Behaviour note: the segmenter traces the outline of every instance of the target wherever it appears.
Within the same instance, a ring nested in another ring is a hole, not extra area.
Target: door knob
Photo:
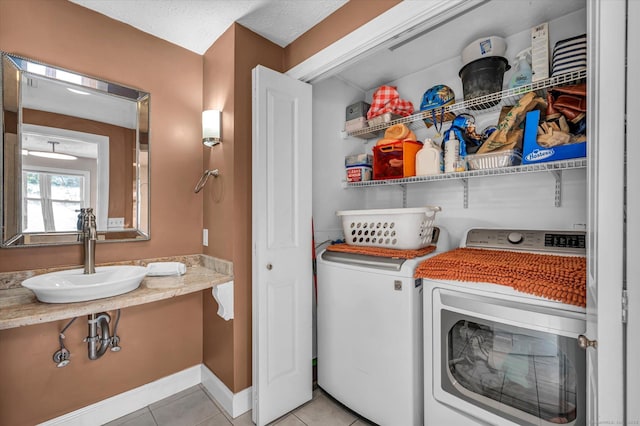
[[[266,269],[268,270],[272,270],[273,267],[271,263],[269,263],[266,265]]]
[[[586,350],[588,347],[592,347],[597,350],[597,340],[591,340],[587,338],[587,337],[583,335],[579,335],[578,338],[578,343],[580,347],[581,348]]]

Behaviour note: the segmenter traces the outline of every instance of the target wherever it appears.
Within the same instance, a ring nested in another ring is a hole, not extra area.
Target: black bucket
[[[493,94],[496,96],[483,102],[469,105],[469,109],[478,110],[485,109],[497,105],[500,101],[504,74],[510,67],[506,58],[497,56],[478,59],[469,63],[462,68],[459,73],[463,86],[464,100],[467,101],[478,97]]]

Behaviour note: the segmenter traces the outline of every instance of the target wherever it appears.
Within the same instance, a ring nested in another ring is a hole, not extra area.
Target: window
[[[90,204],[86,194],[89,186],[89,176],[88,172],[64,170],[60,172],[41,170],[31,170],[23,169],[23,229],[27,232],[36,232],[73,231],[77,230],[77,210]]]

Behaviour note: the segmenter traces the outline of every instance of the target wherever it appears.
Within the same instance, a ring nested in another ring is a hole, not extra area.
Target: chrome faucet
[[[95,274],[95,246],[97,239],[96,219],[92,208],[81,208],[78,217],[78,223],[84,248],[84,274]]]

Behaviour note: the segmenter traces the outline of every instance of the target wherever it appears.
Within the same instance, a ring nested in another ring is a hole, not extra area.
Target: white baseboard
[[[220,379],[203,364],[201,364],[202,372],[201,382],[205,388],[209,391],[214,398],[233,419],[248,411],[252,408],[251,386],[235,394],[232,393]]]
[[[251,387],[234,395],[204,364],[199,364],[174,374],[87,406],[40,424],[40,426],[80,426],[92,424],[103,424],[129,414],[165,398],[195,385],[202,383],[224,409],[234,418],[251,409]]]

